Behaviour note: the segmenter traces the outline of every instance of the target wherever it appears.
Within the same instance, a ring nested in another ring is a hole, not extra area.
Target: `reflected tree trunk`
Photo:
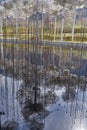
[[[61,77],[61,64],[62,52],[62,47],[60,47],[59,50],[59,74]]]

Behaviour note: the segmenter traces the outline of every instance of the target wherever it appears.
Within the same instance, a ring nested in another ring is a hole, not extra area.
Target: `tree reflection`
[[[75,89],[73,87],[69,87],[65,89],[67,90],[66,91],[63,95],[64,102],[65,101],[71,101],[75,99],[76,95]]]
[[[2,129],[3,130],[13,130],[19,125],[18,122],[12,121],[7,121],[3,124]]]

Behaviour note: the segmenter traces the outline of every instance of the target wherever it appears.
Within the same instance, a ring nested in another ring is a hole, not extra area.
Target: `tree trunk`
[[[64,15],[64,9],[63,7],[62,15],[63,15],[61,28],[61,43],[63,41],[63,37],[64,25],[65,20]]]
[[[73,14],[74,12],[73,16],[73,20],[72,18],[73,21],[72,22],[72,41],[74,41],[74,33],[75,27],[76,15],[75,8]]]

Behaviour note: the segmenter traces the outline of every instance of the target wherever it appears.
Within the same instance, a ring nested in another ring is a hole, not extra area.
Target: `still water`
[[[87,91],[83,92],[81,90],[77,90],[79,91],[77,96],[77,100],[75,97],[74,101],[70,102],[64,102],[64,101],[60,96],[60,100],[51,106],[49,107],[51,108],[47,108],[52,112],[45,120],[45,125],[44,130],[86,130],[87,128]],[[59,103],[60,101],[61,99],[61,103]]]
[[[23,81],[19,81],[15,80],[13,82],[13,78],[6,77],[2,75],[0,75],[0,111],[5,113],[6,114],[2,116],[2,124],[6,122],[6,121],[10,121],[15,120],[17,122],[21,122],[23,121],[23,117],[21,113],[21,109],[17,100],[16,95],[16,94],[19,89],[20,85],[22,82]]]
[[[54,93],[54,94],[57,99],[56,101],[50,103],[49,100],[45,109],[49,111],[49,115],[44,118],[44,125],[43,130],[87,130],[87,96],[86,83],[85,86],[85,90],[82,89],[77,87],[76,85],[73,89],[74,97],[72,93],[72,95],[70,100],[66,100],[65,101],[64,96],[67,93],[66,86],[61,86],[55,85],[52,87],[46,86],[40,86],[42,92],[44,87],[46,88],[46,90],[48,98],[50,98],[49,91]],[[11,51],[13,50],[7,48],[6,55],[7,60],[12,59],[13,62],[13,58],[18,60],[22,60],[24,57],[29,63],[33,64],[36,64],[37,61],[38,65],[43,65],[47,67],[50,64],[54,65],[58,67],[61,67],[61,69],[65,67],[71,67],[71,73],[73,73],[79,76],[79,75],[86,76],[87,74],[87,52],[86,50],[81,53],[81,52],[77,50],[73,50],[71,54],[71,51],[68,49],[69,50],[65,49],[60,50],[59,48],[55,48],[55,52],[51,47],[51,49],[47,50],[43,48],[42,50],[42,54],[39,52],[37,55],[37,59],[35,59],[36,55],[34,52],[32,52],[28,54],[28,50],[26,53],[26,56],[24,50],[17,51],[19,52],[14,51],[14,58],[13,56]],[[0,111],[5,113],[6,114],[1,117],[2,126],[5,126],[7,121],[14,121],[18,123],[17,127],[12,130],[31,130],[30,127],[30,122],[25,120],[25,119],[22,113],[22,108],[19,103],[17,99],[17,91],[19,90],[22,83],[22,81],[14,80],[12,78],[1,75],[0,76]],[[9,64],[9,61],[6,63]],[[41,130],[43,129],[39,129],[37,130]],[[53,50],[54,51],[54,55],[53,52]],[[40,93],[43,94],[43,92]],[[31,113],[30,117],[32,115]],[[33,129],[36,130],[38,129]]]
[[[84,91],[80,89],[78,89],[78,85],[75,90],[74,88],[75,93],[75,97],[70,100],[64,100],[63,96],[66,92],[66,88],[65,86],[61,86],[61,87],[57,85],[54,85],[54,92],[58,99],[56,102],[52,103],[48,103],[48,104],[45,109],[49,111],[49,115],[44,119],[44,126],[43,130],[86,130],[87,126],[87,90]],[[5,116],[4,114],[1,119],[2,119],[2,125],[7,121],[11,121],[13,120],[19,123],[19,125],[14,129],[17,130],[30,130],[29,126],[29,122],[25,121],[23,116],[21,112],[21,108],[19,104],[19,103],[16,98],[16,94],[19,89],[22,82],[22,81],[13,80],[12,78],[6,77],[1,75],[0,78],[0,110],[3,112],[5,112]],[[14,83],[14,97],[13,96],[13,89],[12,91],[13,81]],[[50,88],[46,88],[48,93],[49,90],[52,91],[50,86]],[[14,99],[13,101],[13,97]]]

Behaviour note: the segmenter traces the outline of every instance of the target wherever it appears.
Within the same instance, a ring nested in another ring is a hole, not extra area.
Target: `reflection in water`
[[[71,101],[73,102],[69,101],[67,103],[67,99],[66,102],[62,99],[60,103],[60,100],[53,105],[49,108],[48,108],[51,113],[46,119],[45,121],[45,125],[44,130],[59,130],[57,129],[62,130],[78,130],[83,129],[85,130],[87,127],[87,118],[86,120],[87,116],[87,91],[85,91],[84,95],[83,93],[83,91],[79,89],[78,92],[79,90],[77,97],[78,98],[74,98],[76,99]],[[83,102],[83,97],[84,96],[84,100]]]
[[[4,125],[8,124],[7,120],[8,121],[11,121],[22,122],[23,118],[21,114],[21,110],[19,106],[19,104],[16,98],[16,93],[19,89],[19,87],[22,82],[23,81],[18,81],[14,80],[14,82],[12,78],[11,78],[0,75],[0,111],[4,112],[6,114],[2,116],[2,124],[5,123]],[[13,81],[14,83],[14,93],[13,91],[13,87],[12,87],[13,85]],[[14,124],[16,123],[12,123],[10,124]]]
[[[22,106],[21,109],[18,100],[17,102],[16,96],[17,92],[20,88],[22,81],[14,81],[14,101],[14,105],[13,107],[12,87],[11,87],[13,82],[12,78],[6,78],[3,76],[1,76],[0,79],[0,101],[1,110],[5,112],[5,116],[2,116],[2,124],[4,124],[4,126],[7,124],[12,126],[12,124],[12,120],[16,122],[14,123],[13,124],[17,126],[13,129],[16,130],[38,130],[44,129],[42,130],[86,130],[87,126],[87,90],[83,91],[84,90],[79,88],[77,91],[76,87],[72,87],[72,93],[71,90],[67,90],[65,86],[61,86],[55,85],[53,93],[53,84],[52,86],[46,86],[46,96],[47,104],[45,108],[45,116],[43,116],[43,111],[38,113],[39,114],[31,113],[30,112],[28,121],[24,121],[21,111],[22,111]],[[51,97],[54,95],[53,94],[54,93],[55,97],[55,98],[53,102]],[[9,122],[6,123],[6,121],[10,121],[11,124],[7,123]],[[43,95],[43,89],[41,89],[42,93],[42,97]],[[67,97],[67,93],[68,91],[69,95]],[[5,81],[7,85],[6,87],[5,85]],[[43,88],[43,87],[44,86],[40,87]],[[44,118],[44,123],[43,121]],[[47,111],[49,112],[46,112]],[[16,124],[17,123],[19,124]]]
[[[80,82],[81,86],[78,85],[78,80],[74,80],[78,77],[72,76],[70,80],[69,82],[68,74],[67,72],[67,77],[66,73],[61,73],[65,76],[62,80],[62,84],[61,82],[59,86],[53,84],[51,85],[43,83],[43,84],[39,83],[38,89],[40,86],[40,94],[38,94],[38,99],[42,102],[44,106],[43,110],[37,113],[31,112],[29,108],[29,106],[31,102],[30,97],[33,97],[33,92],[32,94],[31,88],[32,86],[27,86],[27,91],[25,91],[26,87],[22,88],[21,89],[21,85],[22,81],[13,80],[13,78],[9,78],[4,76],[0,76],[0,108],[3,113],[4,110],[5,114],[2,118],[2,124],[4,124],[4,126],[10,126],[15,127],[14,130],[65,130],[86,130],[87,126],[87,97],[86,82],[81,84],[81,79]],[[71,72],[75,74],[78,74],[85,75],[86,73],[87,65],[87,61],[85,60],[79,64],[80,60],[79,56],[79,52],[74,53],[73,54],[71,66]],[[38,62],[38,65],[41,65],[41,62],[44,66],[48,67],[49,64],[53,64],[51,50],[48,54],[48,49],[47,52],[43,49],[43,55],[37,54],[38,56],[38,61],[34,60],[36,59],[31,57],[35,57],[35,53],[31,53],[30,59],[32,64],[34,64]],[[63,68],[63,67],[68,68],[70,67],[69,62],[69,50],[64,52],[64,49],[63,52],[64,54],[61,55],[61,60],[59,63],[59,53],[58,49],[56,54],[55,52],[54,59],[54,65],[58,67],[57,68],[61,66],[61,72],[62,72]],[[21,65],[20,67],[15,69],[15,64],[14,69],[14,70],[18,69],[21,73],[18,77],[18,80],[21,74],[23,73],[20,71],[25,71],[25,67],[21,69]],[[48,75],[48,78],[53,76],[53,73],[54,67],[50,66],[51,69],[50,74],[51,76]],[[28,78],[33,77],[31,81],[35,81],[36,77],[31,76],[33,75],[32,73],[30,77],[27,76],[23,77],[23,78],[27,77]],[[58,72],[55,67],[55,72],[54,76],[58,76]],[[68,87],[66,86],[68,85],[63,83],[65,82],[69,83],[73,86]],[[13,70],[11,70],[11,68],[7,68],[7,73],[8,73],[10,69],[13,74]],[[17,62],[21,61],[21,57],[22,51],[20,54],[19,61]],[[27,57],[26,59],[24,63],[28,63]],[[57,78],[57,83],[61,80]],[[9,65],[9,59],[6,64]],[[17,97],[19,93],[22,96]],[[26,53],[26,58],[28,55],[26,51]],[[29,68],[27,70],[26,68],[26,75],[28,71],[27,71]],[[80,69],[79,74],[78,72],[79,67]],[[8,75],[12,76],[11,73]],[[42,78],[44,74],[45,76],[45,73],[43,73]],[[22,67],[24,66],[21,63]],[[72,81],[71,79],[73,79],[73,83]],[[30,85],[29,82],[27,83]],[[74,85],[76,84],[77,86]]]

